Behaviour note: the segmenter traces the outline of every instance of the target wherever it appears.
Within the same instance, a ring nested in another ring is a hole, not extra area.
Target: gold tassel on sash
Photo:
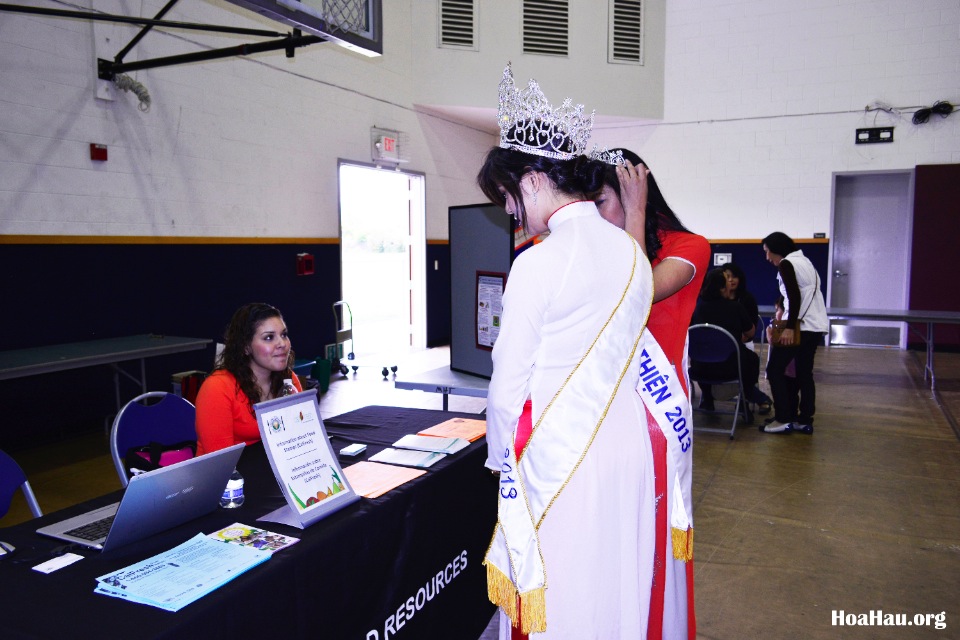
[[[491,602],[501,608],[511,621],[512,626],[522,625],[521,631],[526,634],[546,631],[546,621],[545,588],[538,588],[519,596],[512,581],[492,563],[485,563],[487,572],[488,598]],[[520,615],[518,620],[518,611]]]
[[[520,596],[521,624],[521,630],[524,634],[528,634],[536,632],[541,633],[546,631],[545,588],[537,588]]]
[[[671,532],[673,552],[673,557],[678,560],[688,562],[693,559],[693,539],[694,531],[691,526],[685,530],[681,530],[676,528],[671,528]]]
[[[488,590],[488,598],[490,602],[501,608],[511,621],[516,620],[518,611],[517,604],[518,595],[514,584],[510,578],[491,562],[485,562]]]

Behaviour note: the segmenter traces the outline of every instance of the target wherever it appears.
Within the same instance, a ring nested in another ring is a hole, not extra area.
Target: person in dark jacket
[[[755,333],[755,318],[750,318],[745,308],[738,302],[726,296],[727,281],[723,268],[716,268],[706,274],[700,296],[692,317],[691,325],[707,323],[721,327],[738,340],[740,359],[740,373],[744,387],[747,401],[757,404],[762,412],[764,407],[768,413],[770,409],[769,400],[757,387],[759,375],[759,357],[742,343]],[[737,357],[734,353],[727,361],[720,363],[702,363],[691,359],[691,371],[696,377],[737,378]],[[701,384],[702,395],[700,409],[714,410],[711,386]]]
[[[747,282],[745,273],[739,266],[731,262],[723,265],[722,267],[726,280],[726,296],[731,299],[736,301],[744,307],[749,317],[756,323],[759,317],[758,305],[755,298],[747,288]],[[753,340],[759,327],[755,326],[753,334],[747,336],[747,341]]]

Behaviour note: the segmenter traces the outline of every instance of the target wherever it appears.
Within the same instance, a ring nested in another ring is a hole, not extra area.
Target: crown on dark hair
[[[594,111],[586,117],[582,103],[574,107],[569,97],[557,109],[551,106],[535,80],[530,78],[526,89],[521,90],[516,87],[510,63],[507,63],[499,87],[498,120],[501,132],[499,147],[562,160],[568,160],[585,153],[594,121]]]

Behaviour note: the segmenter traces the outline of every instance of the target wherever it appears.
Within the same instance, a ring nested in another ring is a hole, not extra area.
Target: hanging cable
[[[120,89],[134,93],[139,100],[138,109],[145,113],[149,111],[151,103],[151,99],[148,90],[143,84],[126,74],[117,74],[114,78],[115,85]]]
[[[914,114],[912,120],[913,124],[917,125],[926,123],[932,114],[938,114],[944,119],[954,111],[954,107],[949,101],[938,101],[931,107],[925,107],[917,110]]]

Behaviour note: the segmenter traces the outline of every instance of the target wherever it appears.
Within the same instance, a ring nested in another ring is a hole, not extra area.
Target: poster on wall
[[[476,271],[476,309],[477,349],[492,350],[499,333],[502,310],[502,301],[506,278],[506,274],[480,271]]]

